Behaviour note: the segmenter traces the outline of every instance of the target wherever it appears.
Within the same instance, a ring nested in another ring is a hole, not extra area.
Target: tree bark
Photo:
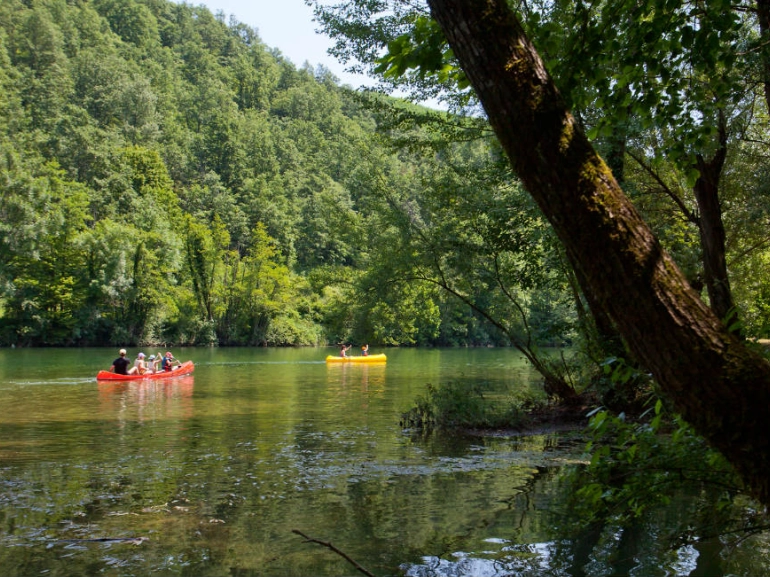
[[[712,311],[723,321],[733,312],[734,307],[726,263],[726,236],[722,216],[719,194],[719,182],[727,154],[727,139],[724,115],[720,114],[718,129],[720,145],[713,157],[707,161],[699,154],[697,158],[697,167],[700,174],[694,186],[694,192],[699,211],[698,221],[705,281]]]
[[[475,90],[514,169],[551,223],[580,272],[585,292],[590,292],[610,317],[637,358],[649,369],[678,412],[731,461],[753,494],[765,505],[770,504],[770,437],[766,434],[770,401],[770,365],[728,331],[692,289],[674,262],[664,251],[575,122],[543,64],[505,0],[428,0],[432,14],[445,34],[454,53]]]
[[[764,87],[764,94],[768,109],[770,111],[770,46],[766,46],[770,39],[770,0],[757,0],[756,5],[761,37],[762,50],[761,54],[762,72],[762,80]]]

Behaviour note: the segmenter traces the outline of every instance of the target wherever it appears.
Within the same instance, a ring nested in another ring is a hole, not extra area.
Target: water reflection
[[[621,567],[610,559],[594,559],[585,567],[574,564],[569,554],[570,545],[567,541],[517,544],[503,539],[486,539],[487,549],[478,553],[454,552],[446,558],[431,556],[423,557],[422,562],[415,564],[405,564],[401,567],[406,577],[455,577],[462,576],[485,577],[541,577],[545,575],[552,577],[573,577],[593,575],[671,575],[679,577],[717,575],[723,574],[717,565],[711,565],[702,572],[694,573],[700,567],[698,550],[690,545],[678,548],[670,553],[673,558],[669,566],[663,566],[657,561],[655,566],[645,566],[642,559],[626,559],[626,567]]]
[[[398,426],[398,418],[431,383],[462,379],[494,384],[495,391],[522,387],[523,363],[516,352],[503,350],[391,351],[386,365],[325,364],[319,350],[199,349],[179,354],[196,362],[195,375],[172,380],[98,383],[93,379],[105,351],[0,351],[0,538],[0,563],[5,575],[237,575],[241,577],[307,575],[334,577],[355,574],[349,563],[296,537],[293,528],[336,545],[378,575],[448,576],[453,575],[675,575],[766,574],[768,543],[760,538],[745,545],[756,561],[747,554],[735,556],[729,565],[720,560],[725,546],[704,542],[663,555],[653,545],[673,522],[663,518],[628,532],[608,523],[596,538],[580,541],[559,530],[560,471],[581,459],[582,442],[560,435],[463,437],[409,435]]]
[[[329,390],[343,396],[352,392],[351,389],[355,389],[356,395],[361,397],[360,409],[367,409],[372,396],[382,396],[385,391],[386,383],[386,363],[359,364],[351,363],[327,363],[327,385]]]
[[[148,419],[177,418],[188,419],[193,416],[193,399],[194,375],[165,379],[133,381],[98,381],[98,393],[100,404],[100,413],[113,415],[122,426],[128,420],[141,422]]]

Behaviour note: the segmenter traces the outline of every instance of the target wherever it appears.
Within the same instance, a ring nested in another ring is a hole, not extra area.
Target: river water
[[[633,558],[619,564],[612,551],[598,549],[577,564],[575,549],[555,531],[553,509],[559,490],[559,470],[581,461],[582,442],[569,435],[547,435],[423,438],[401,428],[399,418],[431,384],[468,380],[506,397],[537,394],[529,367],[517,352],[509,349],[387,350],[388,363],[368,365],[326,365],[327,349],[174,349],[177,358],[195,361],[195,374],[173,380],[120,383],[96,382],[96,371],[110,367],[116,349],[0,349],[0,566],[3,575],[88,575],[337,576],[358,574],[353,564],[322,543],[329,543],[376,575],[446,576],[559,575],[696,575],[747,574],[766,565],[767,549],[726,558],[720,544],[675,548],[667,559],[644,554],[656,537],[654,528],[640,534]]]

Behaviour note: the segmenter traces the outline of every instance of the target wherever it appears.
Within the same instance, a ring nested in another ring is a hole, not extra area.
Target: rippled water
[[[324,546],[307,542],[294,530],[337,547],[377,575],[580,575],[554,535],[550,510],[560,466],[580,458],[579,443],[557,436],[419,439],[400,429],[399,416],[430,383],[465,380],[481,383],[500,394],[520,395],[530,391],[532,375],[522,357],[512,350],[389,350],[386,365],[326,365],[323,349],[234,349],[176,349],[176,356],[196,362],[194,375],[173,380],[121,383],[95,382],[96,371],[109,367],[116,350],[0,350],[0,565],[5,575],[307,575],[332,576],[356,574],[351,564]],[[703,551],[681,549],[666,567],[668,574],[688,575],[705,559]],[[592,574],[610,574],[617,564],[597,550],[587,562]]]

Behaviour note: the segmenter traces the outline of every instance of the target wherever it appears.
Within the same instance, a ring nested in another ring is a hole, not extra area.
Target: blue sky
[[[188,4],[206,6],[214,13],[221,11],[226,15],[226,23],[231,15],[241,22],[257,29],[261,39],[269,48],[276,48],[299,68],[307,61],[314,66],[322,64],[340,79],[341,83],[357,87],[363,84],[371,85],[372,81],[363,76],[355,76],[343,72],[343,66],[325,52],[332,44],[328,38],[315,32],[316,24],[312,20],[312,8],[306,5],[303,0],[186,0]]]

